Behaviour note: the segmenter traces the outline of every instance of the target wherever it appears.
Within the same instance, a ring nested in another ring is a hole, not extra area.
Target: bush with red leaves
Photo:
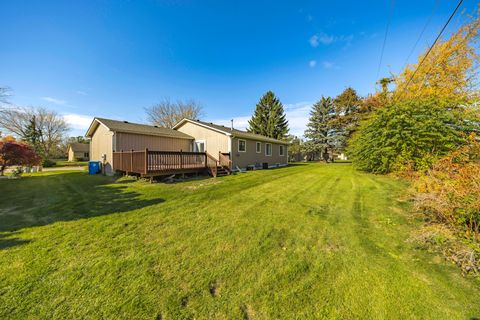
[[[4,170],[9,166],[17,165],[24,166],[30,166],[37,165],[41,162],[41,158],[29,145],[17,142],[11,141],[0,141],[0,175],[4,176]]]

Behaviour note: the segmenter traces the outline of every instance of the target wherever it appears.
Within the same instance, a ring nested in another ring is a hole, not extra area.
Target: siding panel
[[[206,152],[218,160],[218,156],[219,152],[225,153],[229,152],[229,137],[224,134],[217,132],[199,125],[193,124],[189,122],[185,122],[180,128],[177,128],[178,131],[185,133],[195,138],[195,140],[204,140],[205,142]],[[228,130],[228,128],[225,129]]]
[[[265,142],[241,138],[233,138],[232,142],[233,166],[237,166],[241,168],[245,168],[249,165],[254,165],[259,167],[265,162],[272,166],[278,164],[276,163],[283,165],[288,164],[287,150],[287,146],[284,146],[284,156],[279,156],[280,148],[279,144],[272,143],[272,156],[265,156]],[[246,140],[246,152],[238,152],[238,140]],[[261,153],[256,153],[256,142],[261,142]]]
[[[113,148],[112,144],[113,140],[113,132],[110,131],[104,126],[100,124],[97,128],[91,138],[90,149],[90,160],[97,161],[103,161],[102,156],[104,153],[106,156],[105,169],[105,173],[109,175],[113,173],[112,166]]]
[[[116,135],[116,143],[115,150],[118,151],[125,150],[123,151],[132,150],[143,150],[146,148],[153,151],[190,151],[192,146],[192,140],[169,137],[153,136],[144,135],[128,133],[124,133],[118,132]]]

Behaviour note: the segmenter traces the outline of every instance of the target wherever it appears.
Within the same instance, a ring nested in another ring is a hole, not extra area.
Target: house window
[[[285,146],[281,145],[279,147],[279,154],[280,156],[284,156],[284,147]]]
[[[256,142],[256,153],[261,153],[261,142]]]
[[[84,158],[88,158],[89,157],[89,153],[87,152],[88,153],[84,153]]]
[[[246,152],[246,141],[244,140],[238,140],[238,152]]]
[[[194,152],[200,152],[202,153],[206,151],[205,141],[203,140],[196,140],[193,146]]]
[[[265,155],[267,156],[271,156],[272,154],[272,145],[270,143],[266,143],[265,146]]]

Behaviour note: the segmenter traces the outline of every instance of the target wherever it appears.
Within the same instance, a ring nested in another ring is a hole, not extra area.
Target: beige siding
[[[268,157],[265,153],[265,148],[266,142],[246,139],[240,138],[232,138],[232,146],[233,164],[234,168],[237,166],[241,168],[245,168],[249,165],[254,165],[260,168],[265,161],[270,166],[275,166],[276,164],[285,165],[288,163],[287,146],[284,146],[284,151],[283,156],[279,156],[280,149],[280,145],[272,143],[272,155]],[[246,140],[246,152],[238,152],[238,140]],[[261,146],[260,154],[256,152],[256,142],[260,142]]]
[[[229,137],[222,133],[203,127],[199,125],[188,122],[186,122],[179,128],[176,129],[179,131],[185,133],[195,138],[195,140],[201,140],[205,141],[206,152],[218,159],[219,152],[225,153],[229,153]]]
[[[89,160],[89,156],[85,156],[85,152],[73,152],[73,150],[70,146],[68,149],[68,161],[77,161],[75,160],[85,161]]]
[[[69,147],[68,150],[68,161],[74,161],[75,157],[75,155],[71,147]]]
[[[115,150],[118,151],[125,150],[123,151],[132,150],[144,150],[147,148],[152,151],[190,151],[192,144],[192,140],[169,137],[156,136],[152,136],[128,133],[124,133],[118,132],[116,135],[116,143]]]
[[[93,134],[91,138],[90,149],[90,160],[103,162],[102,155],[105,154],[106,158],[104,165],[105,173],[109,175],[113,174],[112,166],[113,146],[113,133],[107,128],[103,125],[99,124],[97,128]]]

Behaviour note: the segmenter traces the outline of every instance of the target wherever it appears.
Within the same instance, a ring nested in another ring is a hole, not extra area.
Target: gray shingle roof
[[[142,124],[133,123],[125,121],[121,121],[109,119],[101,118],[94,118],[106,126],[112,131],[130,133],[147,135],[162,136],[193,140],[194,138],[184,133],[172,129]]]
[[[87,143],[71,143],[70,146],[72,148],[73,152],[89,152],[89,144]]]
[[[281,144],[286,144],[284,145],[290,144],[286,141],[283,141],[258,134],[256,134],[240,130],[234,128],[233,131],[231,128],[224,126],[198,120],[194,120],[186,119],[192,122],[196,122],[223,132],[231,134],[236,137],[248,139],[252,140],[256,140],[274,143]]]

